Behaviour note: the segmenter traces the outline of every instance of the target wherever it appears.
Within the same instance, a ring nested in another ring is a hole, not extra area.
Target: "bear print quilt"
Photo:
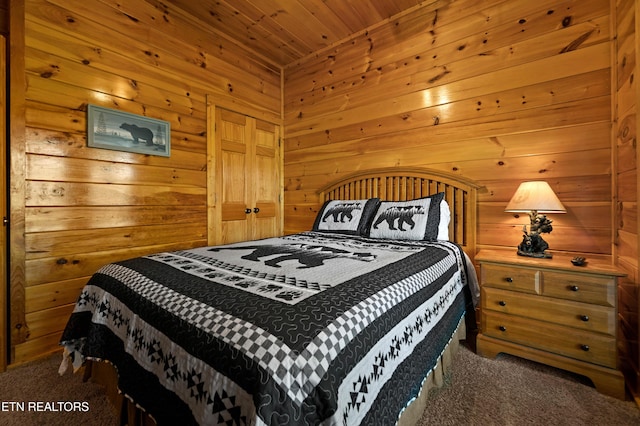
[[[86,359],[105,360],[116,365],[120,390],[146,411],[160,424],[339,425],[393,425],[438,359],[467,310],[473,311],[464,255],[457,245],[444,241],[401,241],[376,239],[323,232],[305,233],[228,245],[160,253],[105,265],[91,278],[81,294],[60,341],[65,349],[65,361],[77,367]]]

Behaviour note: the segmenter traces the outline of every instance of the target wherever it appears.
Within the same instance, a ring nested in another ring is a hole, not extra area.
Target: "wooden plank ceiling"
[[[217,32],[237,41],[276,64],[283,67],[291,63],[398,15],[428,4],[450,2],[442,0],[240,0],[168,0],[169,3],[198,18]]]

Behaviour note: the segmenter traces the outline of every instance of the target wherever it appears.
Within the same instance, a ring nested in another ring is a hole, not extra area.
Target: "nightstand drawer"
[[[530,269],[514,267],[508,267],[490,264],[482,264],[481,269],[481,281],[483,286],[487,286],[538,294],[540,293],[540,272],[534,269]]]
[[[616,338],[598,333],[583,331],[550,323],[487,311],[483,311],[482,318],[482,328],[485,335],[566,356],[572,358],[612,368],[617,367]]]
[[[542,294],[546,296],[559,298],[588,303],[593,303],[605,306],[616,307],[616,278],[604,276],[544,271],[543,276]]]
[[[612,336],[616,336],[616,320],[615,309],[597,305],[553,299],[547,297],[525,294],[511,291],[482,287],[483,309],[549,322],[565,326],[608,334]]]

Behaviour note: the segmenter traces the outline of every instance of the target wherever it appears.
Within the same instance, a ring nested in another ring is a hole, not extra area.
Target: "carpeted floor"
[[[431,391],[429,403],[418,426],[439,425],[518,425],[591,426],[602,425],[613,426],[640,425],[640,410],[634,401],[622,401],[599,393],[590,385],[590,381],[580,376],[550,367],[503,354],[492,360],[481,357],[462,347],[455,359],[452,373],[448,374],[445,386]]]
[[[432,391],[428,407],[418,426],[441,425],[557,425],[640,425],[640,411],[633,401],[622,401],[602,395],[579,378],[564,372],[506,355],[491,360],[482,358],[463,347],[455,357],[453,372],[447,375],[446,386]],[[115,413],[98,384],[82,383],[80,376],[67,373],[61,377],[57,372],[61,357],[59,354],[0,374],[0,424],[9,426],[70,425],[104,426],[117,424]]]
[[[107,426],[118,425],[115,411],[107,399],[101,386],[88,382],[83,384],[81,375],[68,373],[62,376],[57,373],[62,358],[61,353],[0,373],[0,424],[8,426],[47,426],[68,425]],[[9,402],[15,403],[10,407],[6,407]]]

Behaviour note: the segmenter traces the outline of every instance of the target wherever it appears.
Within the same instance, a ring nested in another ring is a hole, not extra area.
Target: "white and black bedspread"
[[[402,409],[413,398],[472,303],[467,284],[464,255],[457,245],[447,242],[377,240],[336,234],[306,232],[294,235],[235,244],[156,254],[106,265],[92,277],[81,293],[61,340],[68,358],[76,365],[86,359],[108,360],[117,367],[120,390],[147,411],[160,424],[394,425]]]

